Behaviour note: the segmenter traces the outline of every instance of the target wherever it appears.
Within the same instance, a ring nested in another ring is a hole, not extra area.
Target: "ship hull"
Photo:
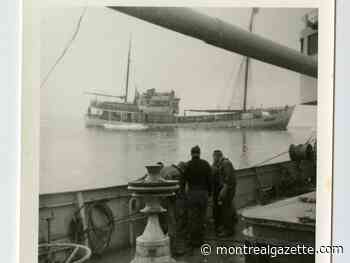
[[[142,234],[146,221],[145,215],[137,212],[144,206],[140,199],[135,199],[127,189],[127,185],[109,187],[66,192],[43,194],[39,195],[39,215],[40,219],[39,226],[39,243],[46,243],[48,238],[48,222],[47,218],[53,217],[50,226],[50,242],[76,242],[69,233],[71,228],[71,223],[77,213],[85,220],[89,210],[88,205],[90,204],[104,202],[111,209],[115,223],[115,228],[110,239],[109,246],[105,249],[115,251],[134,246],[136,237]],[[272,202],[276,198],[282,198],[286,192],[281,183],[281,174],[290,176],[290,178],[298,178],[306,174],[310,175],[310,171],[314,169],[313,164],[309,161],[302,161],[302,163],[291,161],[263,165],[262,166],[235,170],[238,186],[234,202],[237,209],[244,209],[256,204],[264,204]],[[288,188],[291,196],[309,192],[309,188],[301,189],[299,184],[298,188],[293,186]],[[211,213],[211,207],[208,210],[208,217]],[[93,220],[104,220],[98,217]],[[101,221],[96,223],[101,226]]]
[[[268,129],[285,130],[287,127],[294,110],[294,106],[286,108],[280,109],[277,112],[270,116],[264,116],[255,118],[243,119],[230,119],[220,120],[220,118],[212,120],[205,120],[205,116],[197,116],[181,117],[172,122],[162,123],[152,122],[154,123],[143,123],[119,121],[104,120],[95,116],[86,116],[85,121],[86,127],[100,127],[112,130],[144,130],[151,129],[174,128],[221,128],[244,129]]]

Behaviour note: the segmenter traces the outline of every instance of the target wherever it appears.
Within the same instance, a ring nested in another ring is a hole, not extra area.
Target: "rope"
[[[263,161],[252,166],[253,167],[259,166],[265,163],[281,156],[289,152],[289,150],[282,152],[274,156]]]
[[[59,262],[48,257],[52,252],[53,254],[59,252],[66,250],[74,249],[73,252],[62,262],[81,263],[86,261],[90,258],[91,254],[91,249],[83,245],[71,243],[49,243],[47,244],[39,244],[38,249],[39,247],[39,259],[41,256],[46,256],[44,261],[42,262]],[[79,249],[80,250],[84,252],[80,255],[81,258],[74,260],[76,261],[71,261],[77,253]],[[45,249],[45,253],[40,253],[41,249]],[[52,251],[51,248],[56,248]],[[40,259],[39,260],[41,263]]]
[[[98,201],[100,202],[89,203],[91,204],[85,204],[76,211],[75,212],[69,226],[69,233],[71,240],[77,243],[82,243],[86,237],[89,241],[89,245],[92,250],[94,254],[100,254],[108,247],[109,247],[112,235],[115,229],[115,225],[113,213],[109,206],[104,202]],[[97,226],[95,221],[93,217],[94,211],[97,211],[105,217],[107,222],[104,226]],[[80,210],[86,206],[87,225],[87,229],[84,230],[82,220],[79,214]]]
[[[252,166],[253,167],[259,166],[263,164],[279,157],[287,153],[289,153],[289,150],[285,150],[287,151],[284,151],[265,160]],[[316,139],[314,135],[315,135],[315,132],[311,132],[310,136],[308,138],[304,144],[308,144],[312,142],[316,141]]]
[[[64,57],[79,33],[83,17],[84,17],[87,9],[87,5],[86,5],[83,10],[80,16],[75,30],[71,38],[66,45],[61,54],[56,60],[48,72],[43,79],[43,80],[40,85],[40,89],[41,88],[45,85],[53,71],[54,71],[56,67],[61,61]]]
[[[310,144],[316,141],[316,135],[315,137],[316,133],[317,132],[312,131],[314,132],[311,132],[311,134],[306,141],[305,144],[310,143]]]
[[[88,234],[89,240],[89,244],[95,254],[99,254],[105,250],[110,244],[111,238],[115,228],[113,212],[105,203],[99,202],[89,206],[87,210],[87,223],[89,231]],[[106,225],[102,227],[96,225],[95,221],[93,219],[93,210],[97,211],[106,217],[107,221]]]
[[[239,89],[240,80],[239,76],[242,76],[241,72],[243,69],[244,63],[245,65],[245,61],[243,58],[242,60],[237,71],[235,78],[233,80],[233,90],[231,95],[230,104],[230,108],[232,108],[234,107],[234,103],[237,98],[236,99],[236,95],[238,98],[239,94],[240,96],[239,91],[243,91]],[[240,102],[239,108],[240,107],[242,106]]]
[[[112,235],[115,229],[116,224],[122,223],[126,220],[130,220],[137,219],[142,214],[138,211],[123,217],[115,218],[112,211],[106,203],[111,199],[103,199],[98,201],[85,203],[75,211],[72,219],[69,226],[69,235],[71,240],[76,243],[81,243],[88,239],[90,248],[95,255],[101,254],[104,250],[108,248],[110,244]],[[102,226],[97,226],[93,219],[93,210],[99,211],[106,219],[107,223]],[[81,219],[80,212],[82,208],[86,208],[87,223],[88,227],[84,230],[83,224]],[[123,206],[128,210],[128,205]]]

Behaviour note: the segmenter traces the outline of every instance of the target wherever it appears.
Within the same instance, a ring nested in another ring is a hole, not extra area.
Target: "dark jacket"
[[[232,163],[229,159],[225,158],[219,163],[213,165],[214,185],[219,189],[226,185],[228,189],[235,189],[236,187],[236,181],[235,170]]]
[[[174,165],[169,165],[171,166],[166,166],[161,169],[160,174],[163,179],[170,180],[177,180],[179,183],[180,188],[178,191],[178,193],[183,193],[185,192],[184,173],[178,166]]]
[[[208,191],[209,195],[211,195],[212,189],[211,176],[212,170],[211,172],[211,167],[208,162],[202,159],[198,158],[194,158],[188,162],[185,171],[184,175],[185,183],[188,183],[188,186],[189,190],[204,190]]]

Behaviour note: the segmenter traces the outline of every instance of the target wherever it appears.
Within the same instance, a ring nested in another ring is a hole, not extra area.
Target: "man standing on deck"
[[[201,246],[204,238],[205,231],[204,227],[208,202],[208,198],[211,194],[211,168],[208,162],[200,158],[200,150],[199,146],[196,146],[191,149],[191,160],[187,164],[184,175],[184,183],[187,184],[188,188],[187,198],[188,202],[188,218],[190,241],[190,245],[194,248]]]
[[[187,214],[186,201],[185,186],[183,182],[184,178],[184,173],[186,166],[186,162],[181,162],[177,165],[163,166],[160,172],[162,178],[169,180],[178,180],[180,185],[180,189],[176,192],[176,196],[168,198],[165,207],[167,211],[166,215],[161,215],[159,219],[164,232],[167,232],[170,238],[171,242],[170,242],[172,253],[180,255],[185,253],[185,243],[187,231]]]
[[[217,235],[220,237],[228,237],[234,235],[234,227],[237,220],[237,216],[233,201],[235,195],[236,187],[236,183],[235,170],[232,163],[229,159],[225,158],[221,150],[215,150],[213,153],[213,180],[214,184],[213,205],[213,213]]]

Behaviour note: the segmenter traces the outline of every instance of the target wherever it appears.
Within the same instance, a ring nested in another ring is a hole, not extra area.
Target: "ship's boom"
[[[207,109],[203,110],[199,109],[189,109],[184,111],[188,112],[192,112],[205,113],[238,113],[242,112],[242,110],[238,110],[224,109]]]
[[[119,96],[102,93],[96,92],[84,92],[85,94],[98,96],[103,97],[107,97],[116,98],[123,99],[126,97],[124,96]]]
[[[255,59],[303,74],[317,78],[317,59],[305,55],[295,50],[279,44],[255,34],[223,21],[197,12],[189,8],[179,7],[136,7],[114,6],[110,8],[157,25],[203,41],[211,45]]]

